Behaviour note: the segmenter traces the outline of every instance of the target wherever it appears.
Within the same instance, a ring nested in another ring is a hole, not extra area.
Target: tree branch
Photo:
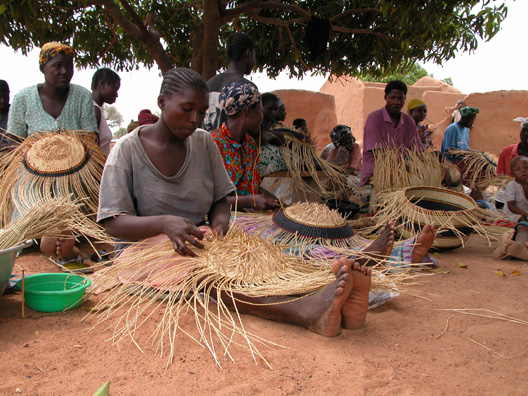
[[[330,23],[334,23],[336,20],[348,15],[353,14],[367,12],[375,12],[379,13],[381,10],[377,8],[367,8],[363,9],[349,9],[340,14],[338,14],[334,16],[329,19]]]

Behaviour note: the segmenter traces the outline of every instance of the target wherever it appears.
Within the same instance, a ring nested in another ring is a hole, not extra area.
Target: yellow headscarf
[[[422,100],[420,99],[412,99],[408,104],[408,111],[410,111],[414,109],[422,106],[427,104]]]
[[[54,42],[49,42],[42,46],[39,58],[39,63],[41,66],[45,64],[52,58],[62,53],[68,55],[75,56],[75,51],[71,46],[60,43]]]

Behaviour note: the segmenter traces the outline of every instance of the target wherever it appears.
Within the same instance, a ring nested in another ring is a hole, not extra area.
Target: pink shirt
[[[373,150],[377,148],[387,147],[404,148],[410,149],[415,148],[420,151],[424,150],[414,119],[405,113],[401,113],[400,120],[396,128],[393,124],[389,114],[385,107],[384,107],[369,114],[367,118],[364,130],[363,143],[363,167],[362,172],[361,185],[365,185],[373,174],[375,163]]]
[[[510,164],[511,160],[519,155],[518,150],[520,143],[507,146],[501,151],[498,161],[496,171],[497,175],[505,174],[511,176]]]

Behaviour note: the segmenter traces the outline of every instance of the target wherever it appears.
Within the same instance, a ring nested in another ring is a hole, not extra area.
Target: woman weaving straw
[[[233,196],[228,197],[228,202],[234,207],[236,203],[237,209],[252,208],[259,210],[265,210],[274,209],[280,206],[277,200],[265,196],[259,193],[260,182],[259,159],[259,149],[256,142],[249,134],[258,133],[263,114],[261,97],[256,87],[252,84],[240,82],[235,82],[223,88],[219,98],[219,102],[227,116],[227,122],[211,133],[212,137],[219,149],[227,172],[236,188],[237,197]]]
[[[73,131],[83,131],[84,136],[93,135],[85,139],[97,141],[98,128],[93,105],[91,92],[80,86],[70,83],[74,72],[73,60],[76,53],[71,46],[54,42],[44,44],[40,52],[39,61],[40,70],[44,75],[45,82],[25,88],[15,95],[9,114],[8,133],[19,142],[38,132]],[[52,254],[56,253],[62,263],[70,261],[83,261],[74,239],[42,237],[41,248],[45,253]],[[15,210],[14,219],[19,214]]]
[[[176,68],[165,73],[158,99],[161,115],[156,124],[140,127],[118,141],[107,160],[102,178],[98,219],[112,236],[127,241],[139,241],[149,237],[143,244],[136,244],[125,249],[117,260],[116,269],[130,257],[151,246],[159,246],[164,241],[171,241],[175,251],[181,255],[196,256],[190,246],[203,248],[204,232],[196,226],[203,224],[206,214],[212,234],[222,235],[227,232],[230,214],[227,195],[235,189],[225,169],[215,143],[207,132],[198,128],[208,107],[208,89],[201,76],[190,69]],[[314,294],[301,299],[286,296],[258,297],[236,295],[235,299],[220,296],[230,307],[236,299],[236,309],[240,312],[302,326],[325,336],[336,336],[341,330],[342,324],[349,329],[361,327],[366,316],[371,269],[341,258],[333,264],[336,280]],[[252,123],[258,126],[261,116],[261,108],[258,95],[254,92],[237,119],[237,130],[245,132],[243,128],[238,129],[238,121],[246,127]],[[167,267],[177,266],[186,261],[175,258]],[[155,263],[149,262],[149,268],[154,268]]]

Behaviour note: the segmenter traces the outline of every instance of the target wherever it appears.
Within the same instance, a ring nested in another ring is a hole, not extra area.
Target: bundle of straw
[[[76,200],[69,196],[60,198],[60,199],[36,202],[32,210],[26,213],[16,221],[10,223],[4,228],[0,234],[0,250],[6,249],[20,244],[29,239],[37,239],[43,236],[56,237],[67,237],[71,238],[72,234],[64,235],[64,230],[70,230],[74,237],[82,236],[91,238],[100,243],[113,243],[112,239],[107,235],[104,229],[97,224],[88,220],[81,210],[82,205],[82,201]]]
[[[496,172],[497,164],[497,159],[493,154],[476,151],[454,150],[449,150],[447,154],[454,157],[463,157],[463,170],[462,177],[465,185],[472,189],[478,187],[484,189],[490,185],[497,176]],[[500,182],[500,178],[496,181]]]
[[[0,168],[6,168],[0,180],[0,220],[3,226],[11,221],[14,205],[19,214],[27,213],[39,202],[46,201],[70,195],[77,198],[86,198],[82,203],[84,213],[93,214],[97,212],[99,188],[102,171],[106,157],[99,147],[93,133],[82,131],[62,131],[58,132],[42,132],[31,135],[26,139],[11,153],[2,158]]]
[[[437,153],[430,151],[415,151],[404,148],[381,147],[374,150],[375,166],[373,177],[374,188],[376,192],[381,192],[386,190],[404,188],[415,186],[428,186],[437,187],[441,186],[443,175],[443,167],[441,162]]]
[[[110,290],[91,312],[99,312],[94,328],[106,324],[106,328],[114,330],[110,340],[116,343],[130,337],[138,347],[137,331],[159,311],[163,314],[149,340],[156,346],[156,353],[167,356],[168,363],[172,362],[176,349],[176,338],[179,332],[183,332],[212,353],[216,363],[220,366],[220,356],[224,355],[234,361],[229,349],[233,345],[245,346],[251,353],[254,359],[259,358],[267,362],[256,346],[271,343],[245,330],[237,305],[240,295],[252,297],[296,295],[306,296],[315,293],[336,279],[327,265],[314,266],[312,262],[285,254],[283,247],[278,246],[255,235],[248,234],[233,226],[222,240],[209,235],[204,241],[205,250],[192,248],[198,257],[182,257],[176,254],[170,241],[148,245],[137,245],[124,252],[115,265],[99,272],[101,278],[94,280],[94,287],[103,289],[114,286],[116,277],[125,283]],[[405,272],[401,272],[397,281],[380,276],[373,276],[373,288],[380,290],[393,290],[395,284],[411,278]],[[193,334],[190,329],[184,329],[182,318],[188,311],[194,314],[197,334]],[[215,307],[209,305],[221,294],[227,297],[228,303],[219,298]],[[235,307],[233,312],[228,309],[228,305]],[[222,351],[216,351],[219,342]]]
[[[285,144],[279,147],[281,153],[292,181],[291,187],[307,193],[314,192],[324,197],[330,197],[335,195],[335,191],[340,191],[347,188],[347,178],[348,176],[342,167],[325,160],[321,158],[317,155],[315,146],[309,142],[304,142],[286,133],[284,135]],[[305,182],[306,181],[302,178],[308,174],[315,183],[315,188]],[[318,167],[325,174],[324,178],[321,178],[318,173]]]

